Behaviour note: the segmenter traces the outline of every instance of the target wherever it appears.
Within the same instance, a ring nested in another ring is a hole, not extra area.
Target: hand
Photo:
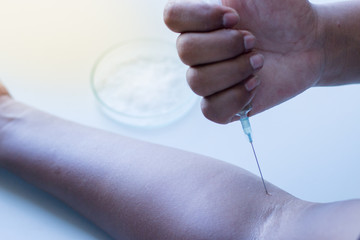
[[[15,118],[13,114],[15,112],[20,112],[21,108],[14,107],[15,101],[16,100],[12,99],[8,91],[1,81],[0,79],[0,135],[2,134],[2,130],[11,122],[12,122]]]
[[[300,93],[315,84],[321,76],[323,64],[322,36],[318,34],[317,23],[317,16],[310,3],[304,0],[227,0],[223,0],[225,6],[207,5],[201,2],[193,3],[181,1],[172,1],[167,5],[164,15],[166,24],[174,31],[182,33],[178,40],[178,49],[181,59],[190,66],[187,76],[190,86],[194,91],[203,97],[202,106],[204,115],[211,120],[220,123],[227,123],[238,119],[234,116],[251,101],[253,108],[249,115],[256,114],[274,106]],[[263,66],[262,55],[265,61]],[[244,42],[248,43],[247,49]],[[249,52],[253,44],[253,50]],[[255,59],[249,60],[256,55]],[[255,73],[257,77],[253,77]]]
[[[10,97],[10,95],[6,88],[2,83],[0,80],[0,97],[5,96]]]

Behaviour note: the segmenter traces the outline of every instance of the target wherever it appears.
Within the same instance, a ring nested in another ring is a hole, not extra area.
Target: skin
[[[174,149],[143,142],[83,126],[57,118],[13,100],[4,87],[0,84],[0,167],[13,172],[34,185],[52,194],[88,218],[116,239],[139,239],[156,240],[163,239],[182,240],[219,239],[286,240],[290,239],[325,240],[354,240],[360,235],[360,200],[356,200],[325,204],[311,203],[296,198],[267,182],[271,196],[265,194],[260,178],[238,167],[210,158]]]
[[[102,228],[116,239],[219,239],[286,240],[290,239],[323,240],[354,240],[360,237],[360,200],[355,200],[324,204],[305,202],[268,183],[271,196],[265,195],[260,179],[238,167],[206,157],[139,141],[72,123],[41,112],[12,99],[5,88],[0,83],[0,166],[17,174],[31,183],[59,198]],[[225,68],[230,74],[236,64],[241,67],[236,81],[224,73],[223,80],[239,82],[222,89],[223,103],[219,103],[219,108],[228,102],[227,95],[231,93],[245,105],[253,99],[254,113],[275,103],[271,101],[264,107],[266,96],[264,85],[274,92],[277,87],[263,75],[269,67],[269,59],[273,59],[276,76],[296,83],[297,75],[286,71],[283,78],[275,64],[275,58],[296,70],[298,66],[306,67],[304,61],[314,59],[311,70],[317,72],[317,58],[322,59],[320,75],[314,74],[316,85],[330,85],[356,82],[357,72],[351,68],[357,65],[353,62],[355,49],[351,43],[358,40],[354,35],[352,40],[346,38],[348,22],[343,14],[351,11],[350,18],[356,18],[356,7],[341,5],[338,16],[332,18],[331,6],[317,11],[318,16],[323,15],[321,29],[333,28],[331,21],[339,22],[344,36],[339,37],[336,33],[326,36],[325,49],[341,39],[350,46],[346,53],[337,48],[319,53],[304,50],[312,47],[299,44],[299,60],[304,59],[301,66],[292,54],[295,47],[283,53],[261,51],[260,45],[271,46],[265,40],[258,37],[262,32],[242,26],[238,17],[240,11],[222,7],[205,8],[204,15],[222,19],[225,13],[236,13],[226,16],[226,21],[213,22],[201,17],[199,26],[190,21],[188,25],[200,29],[201,34],[196,35],[204,43],[197,46],[196,41],[186,39],[197,30],[183,34],[178,43],[183,61],[189,61],[197,76],[197,69],[205,69],[202,74],[207,75],[216,67]],[[212,53],[212,58],[221,56],[229,60],[212,59],[210,65],[207,58],[196,58],[197,49],[205,54],[209,51],[204,34],[222,31],[219,42],[229,40],[221,36],[228,34],[238,40],[221,46],[226,46],[219,52]],[[196,16],[197,11],[188,15],[170,4],[166,16],[176,16],[182,18],[182,23]],[[249,58],[258,53],[265,58],[257,58],[258,63],[264,62],[264,66],[252,69]],[[197,91],[213,92],[213,102],[217,102],[216,88],[211,87],[212,78],[206,90],[199,83]],[[345,64],[338,68],[329,68],[336,65],[331,55],[343,56]],[[254,41],[256,35],[257,42],[254,48],[246,49],[243,39]],[[205,110],[211,113],[206,104],[211,105],[211,97],[205,96]],[[189,44],[193,44],[194,58],[186,50]],[[177,26],[176,21],[166,17],[168,25]],[[287,7],[300,1],[283,1]],[[224,30],[237,27],[248,30]],[[313,8],[305,3],[303,9]],[[275,6],[276,1],[272,1],[270,7]],[[198,84],[195,76],[192,84]],[[259,86],[249,91],[250,86]],[[311,76],[307,67],[308,72],[302,73]],[[237,52],[232,57],[235,47]],[[312,19],[311,13],[307,19]]]
[[[177,44],[179,55],[184,63],[190,66],[187,76],[189,84],[193,91],[203,97],[202,108],[205,117],[215,122],[224,124],[237,120],[234,116],[251,102],[253,109],[249,115],[257,114],[289,99],[314,86],[329,86],[356,83],[360,82],[360,2],[354,1],[326,4],[314,5],[305,0],[222,0],[223,6],[205,4],[200,1],[173,0],[169,2],[164,11],[164,21],[170,29],[180,34]],[[254,55],[259,56],[256,60],[252,59]],[[256,62],[255,67],[250,64]]]

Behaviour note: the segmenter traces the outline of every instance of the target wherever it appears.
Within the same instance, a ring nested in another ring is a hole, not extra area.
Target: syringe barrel
[[[248,134],[252,132],[250,123],[249,118],[242,118],[244,119],[240,119],[242,126],[243,129],[245,134]]]
[[[243,110],[237,114],[236,115],[240,117],[240,122],[241,122],[244,133],[248,136],[249,140],[249,142],[252,142],[252,132],[250,123],[249,119],[248,114],[252,109],[251,103],[250,105],[249,103]]]
[[[244,133],[248,136],[250,142],[252,142],[252,131],[249,119],[248,117],[244,117],[246,118],[241,118],[240,121],[241,122]]]

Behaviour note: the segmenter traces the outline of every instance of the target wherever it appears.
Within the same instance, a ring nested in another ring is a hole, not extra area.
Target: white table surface
[[[202,116],[198,104],[185,117],[169,126],[152,130],[143,130],[117,124],[104,116],[97,107],[90,89],[89,81],[91,68],[98,56],[111,46],[128,39],[155,37],[160,36],[174,42],[176,35],[167,30],[162,21],[162,10],[166,0],[147,1],[143,0],[45,0],[21,1],[1,0],[0,17],[0,76],[11,91],[15,98],[35,107],[66,119],[129,136],[210,156],[232,163],[258,174],[250,146],[241,130],[240,124],[236,123],[224,126],[211,123]],[[352,86],[312,89],[286,103],[252,118],[255,145],[266,179],[298,197],[311,201],[329,202],[360,197],[360,86]],[[0,239],[50,239],[54,240],[77,239],[110,239],[105,233],[62,203],[0,168]]]

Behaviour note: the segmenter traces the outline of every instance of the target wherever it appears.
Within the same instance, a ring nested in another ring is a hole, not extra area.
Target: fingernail
[[[252,50],[250,49],[254,48],[256,39],[255,38],[253,35],[246,35],[244,38],[244,46],[246,50]]]
[[[254,76],[256,77],[251,78],[253,79],[248,80],[246,84],[245,85],[246,90],[250,92],[251,91],[255,89],[256,87],[260,85],[260,81],[259,81],[258,77]]]
[[[237,14],[230,12],[231,13],[226,13],[223,17],[223,26],[226,28],[231,28],[235,26],[238,22],[239,20],[239,16]]]
[[[254,70],[257,70],[263,67],[264,63],[264,58],[261,54],[257,54],[251,57],[250,58],[250,63]]]

